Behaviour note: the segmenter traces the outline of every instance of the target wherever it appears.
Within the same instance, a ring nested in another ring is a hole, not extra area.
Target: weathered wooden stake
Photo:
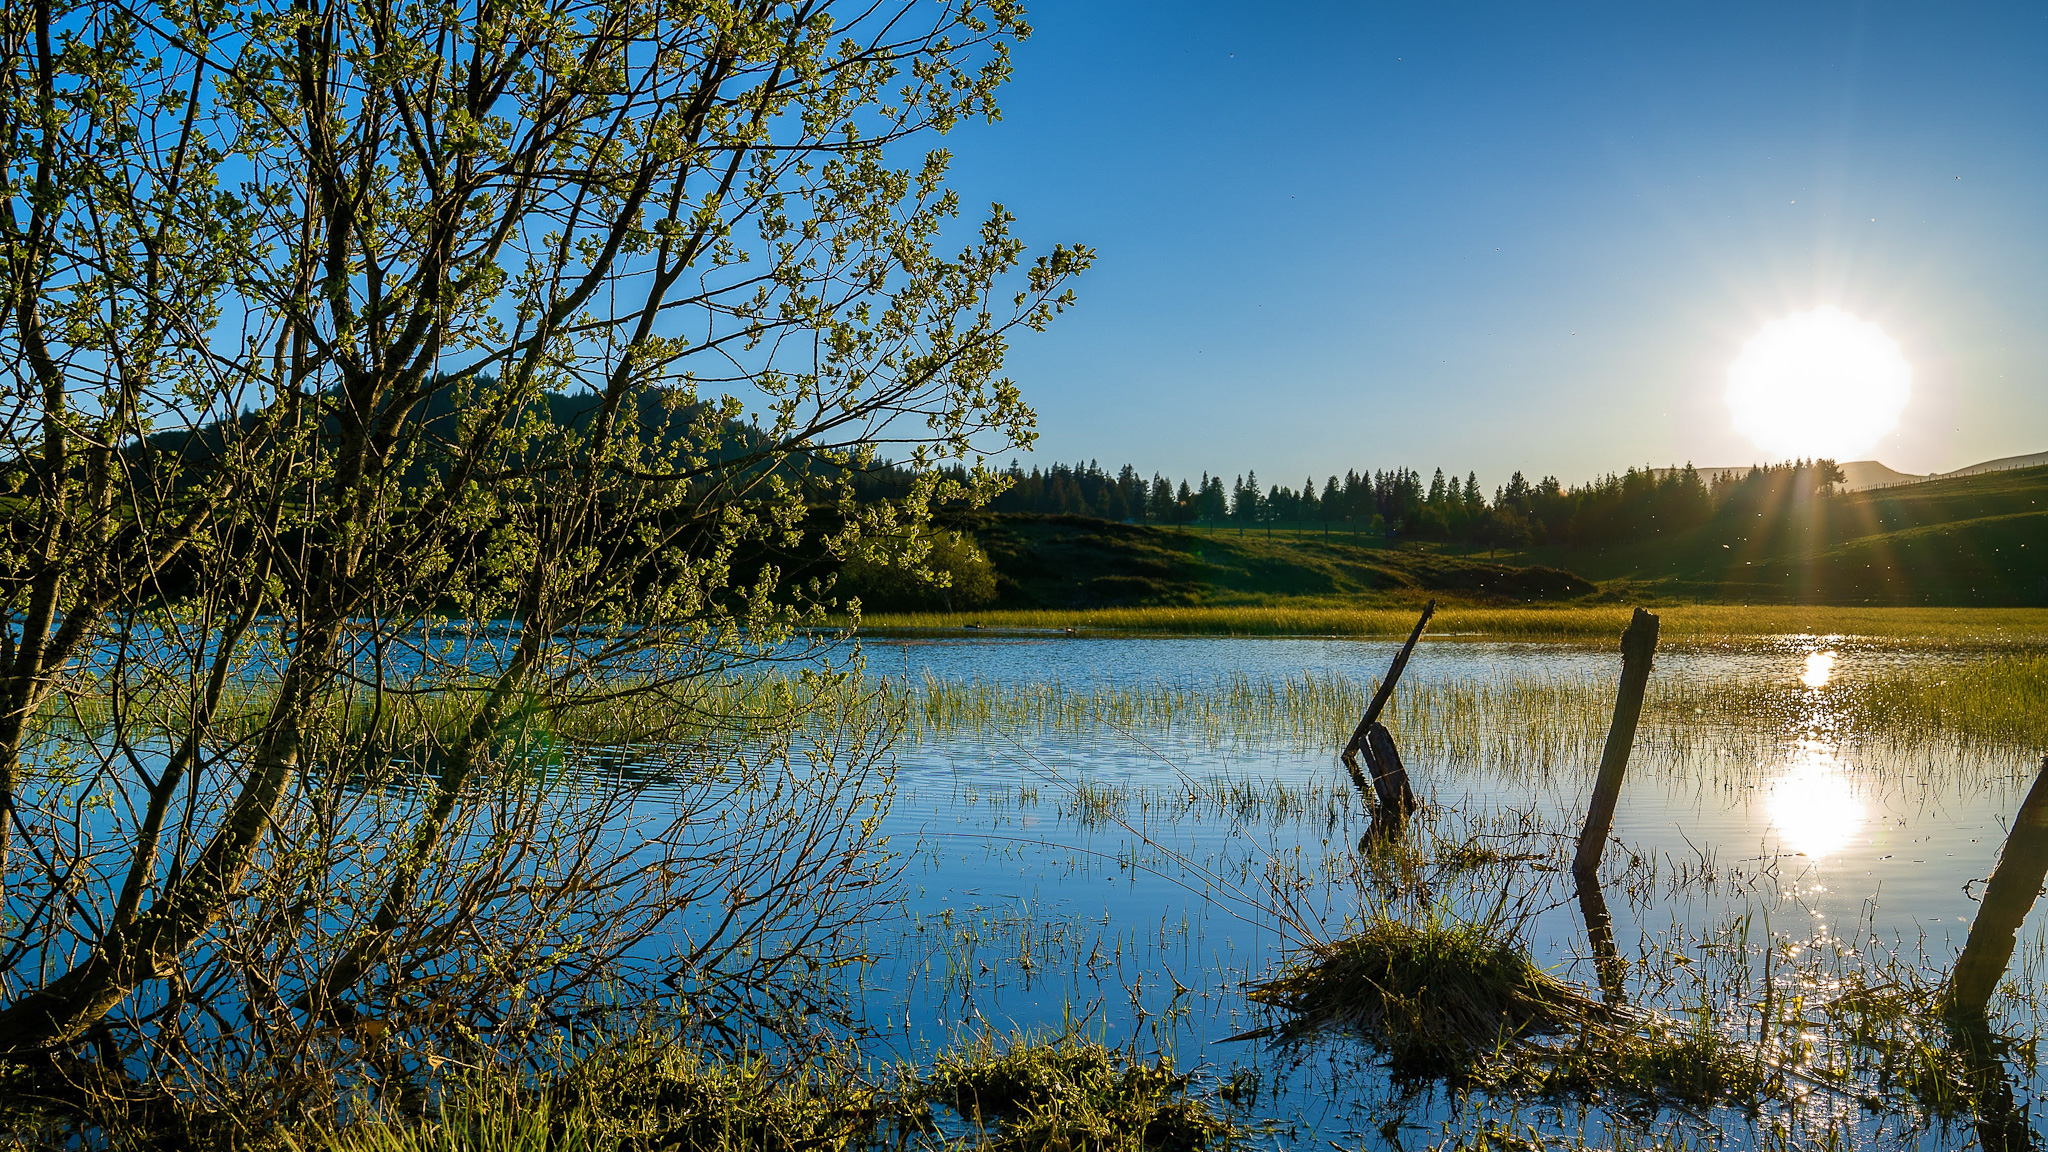
[[[2013,822],[1963,950],[1949,979],[1949,1006],[1959,1014],[1982,1017],[2014,951],[2017,934],[2048,875],[2048,758],[2044,758],[2042,768]]]
[[[1405,768],[1390,732],[1384,725],[1376,722],[1369,728],[1364,751],[1373,769],[1373,779],[1382,811],[1406,816],[1418,807]]]
[[[1572,867],[1574,874],[1582,879],[1596,874],[1611,829],[1612,819],[1632,746],[1657,643],[1659,623],[1658,616],[1638,608],[1622,638],[1623,665],[1614,711],[1586,823],[1580,835]]]
[[[1360,794],[1378,797],[1372,830],[1382,832],[1398,827],[1417,806],[1405,770],[1389,731],[1377,722],[1436,607],[1435,599],[1429,600],[1408,639],[1397,654],[1342,754],[1342,760]],[[1370,783],[1359,759],[1362,754],[1371,770]]]

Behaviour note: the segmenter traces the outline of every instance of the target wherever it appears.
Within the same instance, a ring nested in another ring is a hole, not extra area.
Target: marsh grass
[[[795,1068],[753,1055],[714,1060],[680,1037],[644,1030],[555,1063],[537,1075],[482,1069],[449,1083],[434,1106],[412,1115],[384,1113],[361,1117],[333,1131],[313,1124],[282,1137],[292,1152],[593,1152],[660,1148],[691,1152],[797,1152],[888,1147],[1025,1152],[1189,1152],[1226,1144],[1236,1130],[1190,1089],[1193,1080],[1164,1057],[1149,1063],[1070,1032],[1044,1036],[1016,1034],[999,1041],[985,1032],[937,1056],[928,1074],[898,1067],[870,1075],[843,1052]],[[941,1119],[941,1107],[958,1120]]]
[[[1098,1042],[1068,1032],[1045,1038],[1018,1034],[1001,1043],[985,1033],[961,1049],[940,1055],[919,1092],[922,1098],[947,1105],[967,1123],[967,1147],[1020,1152],[1182,1152],[1224,1145],[1235,1130],[1203,1100],[1187,1094],[1193,1078],[1176,1072],[1168,1056],[1148,1065]]]
[[[1788,676],[1653,677],[1640,736],[1644,746],[1677,756],[1710,749],[1725,759],[1756,761],[1782,740],[1820,734],[1904,748],[1942,740],[2013,749],[2048,747],[2048,654],[2022,653],[1900,666],[1842,675],[1824,688],[1807,688]],[[1333,750],[1343,743],[1369,698],[1374,683],[1312,669],[1292,676],[1254,677],[1239,673],[1207,683],[1162,681],[1075,686],[1053,681],[922,678],[913,683],[887,682],[903,698],[911,740],[936,740],[987,733],[1172,732],[1210,745],[1241,747],[1281,741],[1297,751]],[[1409,680],[1399,687],[1385,718],[1405,752],[1444,762],[1541,774],[1565,766],[1577,771],[1600,746],[1612,715],[1614,686],[1611,676],[1563,673],[1498,673],[1452,680]]]
[[[1581,1029],[1605,1012],[1600,1004],[1538,966],[1502,924],[1463,919],[1438,904],[1408,918],[1377,908],[1340,939],[1312,942],[1289,959],[1280,972],[1251,986],[1247,998],[1287,1013],[1291,1032],[1341,1028],[1360,1031],[1386,1051],[1391,1067],[1400,1074],[1469,1077],[1478,1064],[1529,1039]]]
[[[819,1064],[785,1067],[755,1055],[715,1060],[682,1043],[645,1031],[598,1048],[589,1057],[561,1061],[538,1076],[522,1077],[508,1070],[480,1070],[450,1082],[434,1108],[415,1116],[383,1114],[362,1118],[332,1132],[314,1126],[286,1142],[299,1152],[608,1152],[613,1149],[672,1148],[688,1152],[793,1152],[874,1145],[891,1126],[918,1127],[918,1107],[899,1092],[872,1082],[837,1056]]]
[[[1775,605],[1670,605],[1658,607],[1664,642],[1716,642],[1790,636],[1832,636],[1939,645],[2033,646],[2048,643],[2048,608],[1883,608]],[[1250,636],[1404,636],[1414,625],[1416,607],[1359,608],[1334,605],[1280,605],[1254,607],[1170,607],[1075,610],[1011,610],[970,613],[867,614],[862,621],[863,632],[958,630],[970,624],[985,628]],[[1465,636],[1512,640],[1612,640],[1618,638],[1631,617],[1629,606],[1499,608],[1450,605],[1439,610],[1431,627],[1432,637]]]
[[[901,710],[901,696],[841,673],[726,675],[655,684],[628,677],[562,692],[543,705],[512,709],[498,727],[499,750],[512,752],[575,748],[621,750],[740,743],[841,714],[849,701],[870,709]],[[324,699],[310,726],[316,748],[422,761],[455,744],[474,719],[488,682],[443,685],[428,691],[376,691],[368,687]],[[122,692],[126,738],[170,742],[180,738],[192,723],[191,694],[181,684],[137,683]],[[109,686],[90,674],[78,677],[46,703],[37,718],[38,735],[93,735],[110,730],[115,716]],[[275,701],[276,683],[254,679],[229,682],[213,721],[215,735],[230,740],[247,738],[266,720]]]

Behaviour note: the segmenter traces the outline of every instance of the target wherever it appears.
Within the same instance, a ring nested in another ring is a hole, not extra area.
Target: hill
[[[1745,523],[1717,520],[1691,531],[1608,547],[1545,547],[1493,554],[1445,545],[1389,542],[1310,529],[1164,528],[1072,516],[966,513],[950,525],[972,534],[994,564],[998,608],[1036,608],[1240,605],[1295,601],[1366,605],[1411,602],[1429,594],[1480,606],[1615,600],[1918,606],[2048,606],[2048,466],[1983,472],[1808,500]]]
[[[1673,537],[1609,548],[1533,550],[1522,557],[1573,570],[1610,585],[1621,583],[1685,598],[1845,604],[2030,606],[2048,604],[2048,466],[1982,471],[1818,499],[1746,526],[1718,521]]]
[[[1943,474],[1940,478],[1972,476],[1984,473],[2029,468],[2048,465],[2048,452],[1995,459]]]
[[[1851,461],[1838,464],[1844,475],[1841,490],[1852,492],[1944,479],[1959,478],[1993,472],[2013,470],[2048,465],[2048,452],[2044,452],[1989,460],[1948,472],[1922,475],[1901,472],[1875,460]],[[1748,471],[1749,465],[1730,467],[1707,467],[1695,469],[1703,476],[1739,475]],[[1660,477],[1679,471],[1669,467],[1648,469],[1652,475]]]
[[[1260,603],[1282,598],[1324,599],[1360,603],[1413,601],[1432,594],[1483,605],[1573,600],[1596,594],[1597,586],[1570,573],[1539,566],[1506,563],[1412,547],[1393,548],[1297,533],[1206,531],[1116,523],[1084,517],[981,513],[963,517],[956,526],[971,532],[995,566],[998,607],[1070,608]]]

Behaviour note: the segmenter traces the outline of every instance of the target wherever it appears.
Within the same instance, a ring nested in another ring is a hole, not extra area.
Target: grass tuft
[[[976,1130],[972,1147],[1004,1152],[1188,1152],[1226,1142],[1234,1130],[1202,1101],[1185,1094],[1191,1077],[1175,1073],[1169,1057],[1147,1066],[1099,1043],[1068,1036],[1039,1041],[1018,1035],[1002,1051],[985,1035],[963,1051],[944,1054],[937,1061],[923,1090],[927,1097],[953,1109]]]
[[[1297,1031],[1334,1027],[1357,1029],[1385,1049],[1399,1074],[1464,1076],[1492,1054],[1527,1038],[1575,1031],[1604,1011],[1598,1003],[1537,966],[1526,951],[1496,926],[1468,922],[1436,909],[1411,922],[1380,911],[1369,916],[1357,932],[1336,941],[1312,944],[1296,955],[1278,976],[1253,986],[1248,998],[1291,1014]]]

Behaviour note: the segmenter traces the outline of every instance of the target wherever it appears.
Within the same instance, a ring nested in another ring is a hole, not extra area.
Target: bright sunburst
[[[1736,429],[1749,437],[1769,458],[1823,457],[1846,461],[1868,452],[1896,426],[1911,389],[1912,371],[1896,344],[1877,326],[1830,306],[1773,321],[1747,343],[1727,371],[1727,399]]]

